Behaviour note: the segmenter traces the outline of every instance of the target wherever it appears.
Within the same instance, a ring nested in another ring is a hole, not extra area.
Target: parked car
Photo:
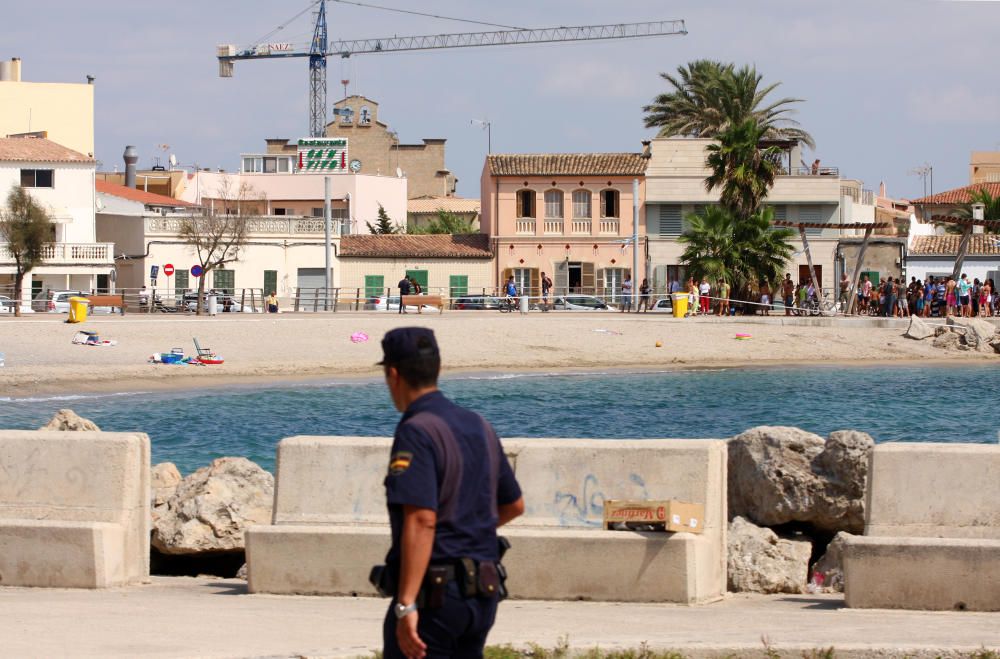
[[[500,298],[492,296],[470,296],[456,298],[453,302],[453,308],[457,310],[474,310],[497,309],[499,305]]]
[[[616,308],[608,304],[601,299],[597,297],[589,295],[569,295],[556,297],[553,302],[553,308],[557,310],[586,311],[601,311],[616,310]]]
[[[669,298],[663,298],[655,301],[649,310],[652,312],[663,313],[673,313],[672,300]]]
[[[400,304],[400,296],[386,296],[375,296],[368,298],[364,308],[367,310],[382,311],[389,311],[398,312]],[[416,313],[419,308],[415,305],[406,305],[405,312],[412,312]],[[422,308],[437,311],[437,308],[427,305],[421,305]]]
[[[66,290],[47,290],[39,293],[32,301],[32,310],[38,312],[65,313],[69,313],[69,298],[74,297],[86,297],[86,294],[80,291]]]
[[[15,304],[14,300],[6,296],[0,296],[0,314],[9,313],[14,313]]]
[[[230,312],[243,312],[243,307],[231,294],[205,291],[202,310],[208,312],[208,299],[210,295],[216,295],[217,313]],[[197,308],[197,292],[189,292],[184,294],[183,299],[184,308],[190,312],[195,312]]]

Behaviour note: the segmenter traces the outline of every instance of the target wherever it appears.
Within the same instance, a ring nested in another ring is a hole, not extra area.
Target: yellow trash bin
[[[678,318],[684,318],[688,310],[689,297],[688,293],[676,292],[672,294],[672,307],[673,317]]]
[[[82,297],[71,297],[69,300],[69,317],[67,322],[74,323],[84,322],[87,318],[88,308],[89,302],[88,298]]]

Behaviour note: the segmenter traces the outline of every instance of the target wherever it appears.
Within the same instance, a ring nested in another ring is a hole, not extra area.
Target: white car
[[[62,313],[69,313],[69,299],[72,297],[87,297],[82,291],[62,290],[50,290],[48,291],[43,291],[36,296],[32,303],[33,310],[37,312]]]
[[[364,308],[367,310],[382,311],[390,311],[398,313],[400,304],[400,296],[386,296],[376,296],[368,298]],[[407,305],[403,311],[417,313],[419,308],[415,305]],[[436,308],[428,305],[420,305],[425,309],[429,309],[435,311],[439,311]]]
[[[600,298],[589,295],[568,295],[556,297],[553,302],[553,308],[557,310],[584,311],[616,311],[615,307],[608,304]]]
[[[659,313],[673,313],[672,299],[668,298],[663,298],[655,301],[655,303],[650,307],[649,311]]]
[[[6,296],[0,296],[0,314],[8,313],[13,314],[15,304],[14,300]]]

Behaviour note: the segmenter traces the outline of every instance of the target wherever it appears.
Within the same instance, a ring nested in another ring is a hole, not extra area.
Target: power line
[[[527,28],[498,24],[488,22],[444,16],[433,14],[376,5],[350,0],[331,0],[332,2],[382,10],[445,20],[474,24],[518,30],[528,29]]]

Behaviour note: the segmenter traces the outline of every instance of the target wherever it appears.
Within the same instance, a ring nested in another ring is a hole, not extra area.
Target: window
[[[468,295],[468,275],[451,275],[449,278],[449,296],[453,299],[459,297]]]
[[[263,157],[263,173],[276,173],[277,169],[277,159],[273,157]]]
[[[385,291],[384,282],[384,275],[365,275],[364,279],[365,289],[365,298],[371,298],[381,296]]]
[[[819,223],[823,222],[822,214],[822,210],[819,206],[813,205],[805,205],[799,208],[799,221],[805,223]],[[819,228],[806,228],[805,232],[807,236],[821,236],[823,229]]]
[[[40,188],[54,188],[54,170],[48,169],[21,169],[21,187]]]
[[[370,125],[371,121],[371,115],[369,107],[363,104],[360,109],[359,121],[359,125]]]
[[[600,192],[601,204],[601,218],[619,218],[619,192],[616,190],[604,190]]]
[[[676,205],[660,205],[658,209],[658,216],[656,217],[655,234],[661,237],[673,237],[680,236],[683,228],[682,211],[682,206]]]
[[[266,296],[272,292],[277,290],[277,271],[271,270],[264,270],[263,293]]]
[[[324,211],[323,207],[312,207],[311,212],[313,217],[324,217]]]
[[[254,165],[255,159],[251,157],[244,157],[243,160],[243,172],[250,173],[254,171]]]
[[[517,203],[517,218],[535,218],[535,193],[531,190],[521,190],[516,193]]]
[[[277,161],[277,168],[279,173],[290,173],[290,158],[279,158]]]
[[[545,218],[563,218],[563,193],[559,190],[549,190],[544,193],[545,214]]]
[[[234,270],[218,269],[212,271],[213,273],[213,288],[224,293],[233,294],[235,290],[234,283]]]
[[[573,218],[586,219],[591,218],[591,193],[587,190],[577,190],[572,193],[573,213]]]
[[[182,295],[189,287],[189,270],[179,270],[175,270],[174,279],[174,285],[175,295]]]
[[[272,214],[276,216],[285,216],[286,214],[286,209],[284,208],[272,208]]]

